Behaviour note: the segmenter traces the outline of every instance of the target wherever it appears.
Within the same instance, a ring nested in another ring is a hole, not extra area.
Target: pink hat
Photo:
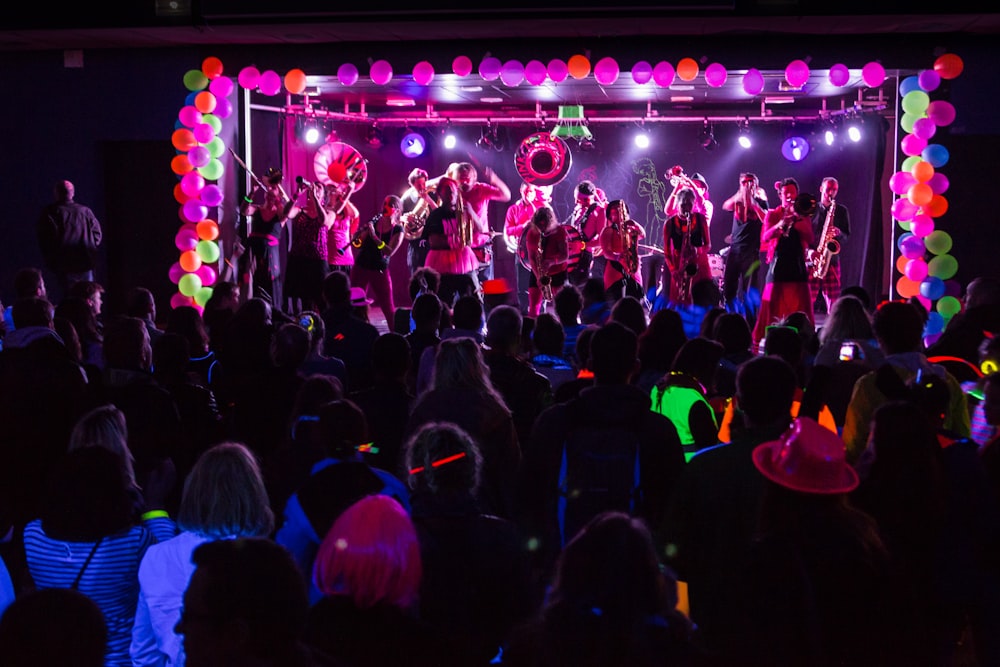
[[[372,304],[373,300],[367,297],[365,289],[360,287],[350,287],[350,301],[353,306],[363,306]]]
[[[755,466],[765,477],[778,484],[798,492],[817,494],[833,494],[850,492],[859,485],[858,473],[846,462],[844,441],[836,434],[809,418],[796,418],[779,440],[765,442],[754,449],[752,456]]]

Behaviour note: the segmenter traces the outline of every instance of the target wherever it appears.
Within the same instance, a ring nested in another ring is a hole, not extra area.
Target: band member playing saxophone
[[[766,193],[761,189],[756,174],[745,172],[740,175],[738,190],[722,203],[722,208],[733,213],[732,229],[729,240],[730,244],[726,255],[723,279],[723,299],[725,307],[732,312],[739,310],[739,305],[747,302],[746,296],[752,287],[759,293],[761,289],[759,282],[760,269],[763,259],[760,240],[763,222],[768,208]]]
[[[663,244],[665,259],[662,289],[665,294],[669,294],[670,303],[677,305],[692,305],[692,288],[695,283],[703,279],[711,279],[711,269],[708,258],[711,247],[708,224],[705,215],[695,210],[696,202],[696,193],[690,188],[681,188],[677,194],[678,212],[667,220],[664,226],[664,235]]]
[[[690,189],[694,192],[695,200],[693,211],[704,215],[708,225],[711,226],[714,207],[710,199],[707,181],[704,176],[696,172],[688,176],[680,165],[676,165],[665,174],[674,189],[664,205],[664,213],[668,219],[677,214],[680,209],[678,198],[680,191],[684,189]]]
[[[844,242],[848,239],[850,232],[850,219],[848,209],[840,202],[836,200],[839,189],[839,183],[835,177],[826,177],[821,181],[820,194],[820,202],[813,220],[813,230],[817,245],[813,253],[826,253],[825,273],[822,277],[816,276],[815,261],[810,275],[809,284],[811,295],[811,303],[815,306],[818,295],[822,295],[825,300],[825,312],[829,313],[833,303],[838,299],[841,293],[841,270],[839,262],[839,253]],[[824,239],[824,230],[832,207],[833,211],[828,231],[829,239]],[[837,251],[830,253],[831,244]]]
[[[607,224],[599,238],[602,255],[605,259],[605,267],[603,275],[605,290],[609,297],[616,300],[624,296],[632,296],[640,300],[644,298],[642,283],[639,243],[645,236],[645,230],[635,221],[630,218],[626,203],[622,199],[610,201],[606,210]]]
[[[529,316],[538,317],[544,302],[551,306],[555,295],[566,282],[568,253],[567,236],[567,229],[559,223],[552,208],[544,206],[536,210],[523,233],[523,243],[531,274],[528,282]]]
[[[520,240],[522,235],[527,228],[536,212],[545,205],[551,207],[552,186],[538,186],[522,182],[520,189],[520,198],[509,207],[505,215],[504,232],[503,236],[507,249],[512,253],[517,253]],[[532,273],[519,262],[514,262],[517,268],[516,275],[518,296],[522,311],[526,309],[527,304],[524,300],[527,294]]]
[[[603,277],[604,265],[600,244],[600,236],[607,223],[605,212],[607,202],[601,196],[602,191],[591,181],[583,180],[576,187],[576,203],[568,223],[574,230],[574,236],[578,237],[583,248],[571,248],[570,271],[570,281],[577,286],[581,286],[591,277]]]
[[[430,212],[438,206],[434,185],[428,182],[428,173],[419,167],[413,169],[408,176],[408,188],[401,197],[405,210],[401,218],[404,224],[405,238],[408,242],[407,255],[407,261],[411,274],[424,265],[427,252],[426,242],[421,243],[423,227]]]
[[[440,207],[430,212],[421,237],[426,240],[429,248],[425,265],[435,270],[441,275],[438,294],[444,304],[451,308],[459,296],[478,294],[480,287],[478,276],[479,262],[473,250],[473,244],[487,232],[485,223],[462,196],[460,185],[451,178],[443,177],[438,181],[436,192]]]
[[[808,275],[805,260],[807,250],[813,243],[812,219],[816,206],[816,196],[806,193],[799,193],[797,181],[790,177],[776,183],[781,196],[781,206],[768,212],[764,221],[761,242],[767,244],[774,242],[774,256],[769,265],[760,308],[753,331],[753,342],[755,346],[763,340],[767,326],[774,324],[793,312],[804,311],[812,321],[813,311],[809,300]]]

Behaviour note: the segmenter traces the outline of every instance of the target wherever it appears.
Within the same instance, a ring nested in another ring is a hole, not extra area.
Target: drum
[[[568,252],[567,271],[571,276],[578,269],[581,253],[585,247],[585,243],[579,230],[571,224],[565,223],[562,225],[566,229]]]

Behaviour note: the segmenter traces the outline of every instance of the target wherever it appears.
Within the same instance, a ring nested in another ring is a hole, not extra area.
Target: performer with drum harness
[[[599,239],[602,255],[605,260],[603,279],[606,292],[611,299],[616,300],[624,296],[632,296],[642,301],[645,296],[642,286],[640,242],[645,236],[645,231],[641,225],[630,218],[627,206],[624,200],[619,199],[609,202],[606,209],[607,226],[602,230]]]
[[[571,226],[570,235],[571,253],[570,258],[569,281],[580,288],[590,277],[604,277],[604,260],[601,254],[600,236],[607,224],[605,209],[606,204],[600,200],[598,189],[592,181],[586,180],[579,183],[576,188],[576,204],[567,225]]]
[[[507,250],[512,253],[517,253],[519,244],[524,232],[528,227],[534,214],[542,207],[551,207],[552,185],[538,186],[523,182],[520,188],[521,197],[508,208],[505,218],[504,231],[503,236]],[[519,300],[527,296],[527,292],[531,278],[531,271],[518,261],[516,275],[517,289]],[[521,304],[522,311],[526,310],[527,302]]]
[[[531,272],[528,289],[530,317],[537,317],[545,306],[553,304],[554,296],[567,281],[567,266],[568,252],[566,227],[558,222],[554,210],[549,207],[541,207],[533,215],[520,240],[518,250],[518,258],[522,265]]]

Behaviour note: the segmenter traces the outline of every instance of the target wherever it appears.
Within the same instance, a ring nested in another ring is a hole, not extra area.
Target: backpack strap
[[[72,590],[77,590],[80,582],[84,573],[103,540],[103,535],[95,543],[82,566],[70,587]]]
[[[880,365],[876,371],[876,388],[890,400],[906,400],[910,398],[910,394],[905,383],[890,363],[887,362]]]

